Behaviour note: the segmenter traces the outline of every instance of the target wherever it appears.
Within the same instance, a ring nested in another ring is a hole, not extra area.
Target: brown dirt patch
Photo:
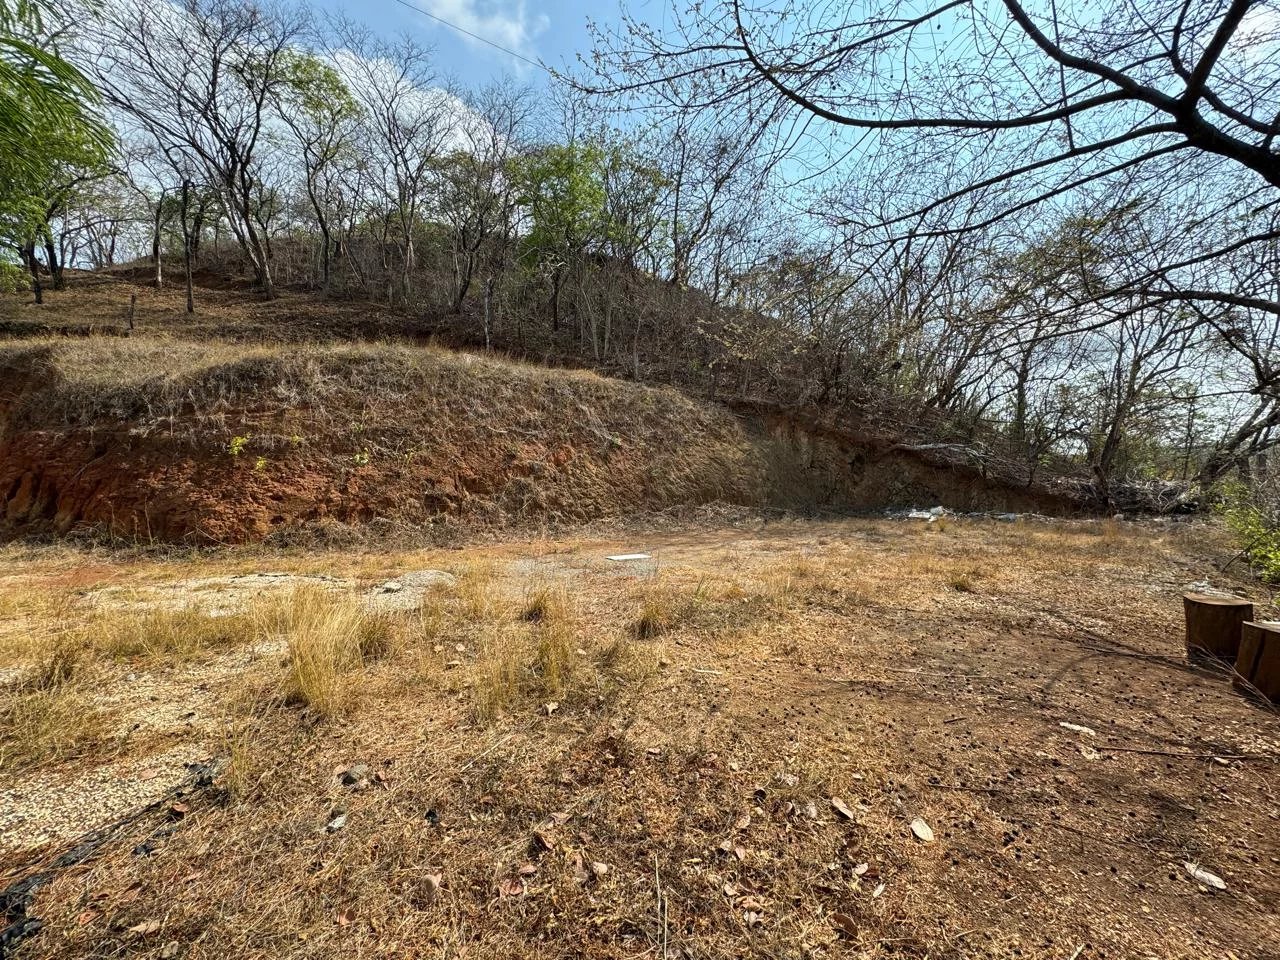
[[[150,858],[131,853],[156,825],[144,822],[41,892],[34,909],[48,924],[19,956],[79,957],[174,948],[189,957],[444,955],[536,957],[727,956],[1272,957],[1280,938],[1275,772],[1280,761],[1280,719],[1237,695],[1222,672],[1188,666],[1181,653],[1179,592],[1204,578],[1265,600],[1256,587],[1213,571],[1229,550],[1214,528],[1198,524],[950,524],[943,532],[917,524],[853,521],[625,535],[595,541],[508,543],[461,552],[293,555],[276,565],[369,580],[393,568],[449,567],[460,573],[456,603],[476,605],[474,570],[484,568],[509,598],[540,582],[567,583],[579,613],[574,637],[585,653],[579,678],[550,714],[538,696],[520,696],[493,721],[479,722],[469,706],[482,637],[497,629],[512,642],[539,627],[519,621],[518,604],[495,605],[364,670],[358,711],[321,724],[292,708],[245,713],[235,696],[225,706],[241,752],[236,791],[201,795]],[[674,618],[656,639],[626,649],[648,651],[652,669],[618,673],[617,658],[642,598],[666,590]],[[1188,874],[1183,863],[1199,863],[1227,880],[1226,893],[1208,894]],[[358,761],[371,767],[368,790],[343,788],[334,772]],[[657,572],[602,561],[625,549],[652,552]],[[184,573],[217,576],[246,562],[231,555]],[[31,853],[2,861],[9,880],[30,867]],[[140,579],[179,568],[137,560]],[[932,826],[932,844],[912,836],[913,817]],[[324,831],[337,806],[348,812],[344,830]],[[250,684],[267,681],[269,661],[245,671]]]

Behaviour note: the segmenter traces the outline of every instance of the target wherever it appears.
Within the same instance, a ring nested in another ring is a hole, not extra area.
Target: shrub
[[[1272,477],[1267,480],[1250,485],[1238,481],[1224,487],[1218,507],[1228,527],[1240,543],[1243,555],[1261,578],[1269,582],[1280,582],[1280,477]]]
[[[30,286],[30,278],[26,271],[19,265],[9,262],[0,261],[0,293],[12,294],[28,290]]]

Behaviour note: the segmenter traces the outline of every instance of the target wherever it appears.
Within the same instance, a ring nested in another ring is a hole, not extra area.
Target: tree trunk
[[[491,350],[491,316],[493,293],[495,281],[493,275],[487,278],[485,285],[484,304],[484,327],[485,349],[487,353]]]
[[[192,234],[188,221],[191,184],[189,180],[184,180],[182,185],[181,202],[181,213],[184,255],[184,266],[186,293],[186,311],[189,315],[194,313],[193,280],[192,262],[193,258],[192,245]]]
[[[557,267],[552,273],[552,292],[550,305],[552,314],[552,333],[558,332],[560,324],[560,296],[563,277],[561,268]]]
[[[1235,666],[1234,685],[1241,689],[1254,689],[1273,701],[1280,702],[1280,625],[1246,622],[1241,627],[1240,644]]]
[[[161,254],[161,231],[163,219],[163,193],[156,205],[153,223],[152,244],[152,259],[154,270],[153,285],[158,288],[163,287],[163,278]]]
[[[60,259],[50,231],[47,226],[44,231],[43,245],[45,250],[47,263],[54,290],[64,289],[65,283],[63,268],[63,263]]]
[[[34,302],[38,305],[43,303],[43,287],[40,276],[40,266],[35,253],[35,245],[33,241],[29,241],[22,249],[22,258],[27,265],[32,278],[32,290],[34,298]]]

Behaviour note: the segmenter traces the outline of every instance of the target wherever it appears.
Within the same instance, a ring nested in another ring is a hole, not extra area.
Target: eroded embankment
[[[938,502],[965,509],[1044,509],[1045,503],[900,453],[873,450],[781,420],[745,419],[672,390],[434,349],[399,345],[264,347],[137,340],[49,341],[19,343],[0,349],[0,492],[6,533],[63,533],[84,528],[161,541],[246,542],[301,528],[385,522],[416,527],[450,516],[482,522],[572,522],[703,503],[864,508]]]

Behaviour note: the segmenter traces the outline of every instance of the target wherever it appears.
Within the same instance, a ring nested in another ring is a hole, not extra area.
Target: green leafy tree
[[[57,54],[57,34],[44,9],[34,0],[0,0],[0,236],[9,250],[17,250],[31,275],[37,302],[43,298],[36,247],[45,249],[48,268],[57,282],[60,269],[49,221],[63,212],[77,189],[101,176],[114,141],[111,132],[93,111],[99,101],[97,92],[81,72]]]
[[[587,249],[592,242],[602,240],[607,234],[605,175],[607,164],[606,152],[597,142],[546,146],[518,158],[511,163],[511,177],[516,189],[517,201],[527,214],[527,223],[520,243],[523,260],[549,275],[551,286],[550,304],[553,330],[559,329],[561,292],[568,269]]]
[[[322,288],[326,295],[330,290],[334,242],[333,225],[349,198],[345,197],[346,172],[355,160],[354,144],[361,108],[337,71],[318,57],[309,53],[288,51],[282,63],[282,84],[277,92],[281,115],[300,149],[306,195],[320,232]]]

